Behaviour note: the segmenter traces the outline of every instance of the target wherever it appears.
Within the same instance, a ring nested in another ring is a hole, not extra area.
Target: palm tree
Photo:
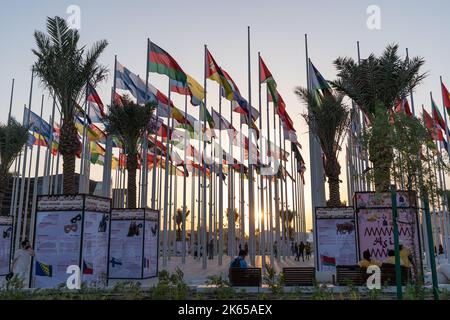
[[[234,213],[234,218],[235,226],[238,226],[239,222],[238,220],[239,216],[239,213],[237,208],[233,209],[235,210],[232,209]],[[229,210],[230,209],[226,208],[225,212],[227,219],[227,227],[230,228],[232,227],[230,225],[231,221],[231,215],[229,214]]]
[[[340,191],[339,187],[340,181],[339,177],[341,172],[341,167],[338,160],[338,154],[341,149],[341,145],[344,139],[345,134],[349,124],[349,110],[343,102],[344,95],[340,94],[334,94],[318,96],[309,92],[308,89],[299,87],[295,92],[307,106],[307,112],[303,116],[313,134],[317,137],[324,155],[324,170],[328,180],[330,201],[328,202],[330,206],[340,206]]]
[[[377,57],[373,54],[359,63],[348,57],[339,57],[334,62],[338,72],[338,79],[332,83],[335,89],[351,98],[366,114],[372,124],[377,117],[388,119],[387,113],[393,108],[396,102],[406,96],[426,77],[426,73],[419,73],[425,59],[418,57],[402,60],[398,54],[398,44],[387,46],[381,56]],[[388,191],[390,183],[390,168],[393,158],[392,148],[388,143],[388,130],[381,129],[372,132],[368,142],[369,160],[373,163],[375,187],[377,191]]]
[[[28,128],[22,125],[13,118],[10,119],[8,124],[0,124],[0,213],[5,193],[7,189],[10,175],[9,170],[13,162],[18,156],[28,140]]]
[[[279,217],[282,222],[283,220],[283,216],[285,217],[284,224],[284,231],[285,229],[284,238],[286,239],[289,237],[290,240],[294,239],[294,230],[292,224],[293,220],[295,216],[295,212],[289,209],[288,210],[284,210],[284,215],[280,214],[280,215]],[[279,210],[279,211],[281,214],[282,210],[281,207]]]
[[[129,97],[125,96],[122,99],[122,106],[112,105],[109,109],[109,113],[104,120],[106,132],[117,137],[124,149],[126,156],[126,165],[128,173],[127,198],[127,208],[136,208],[136,172],[138,164],[139,146],[139,140],[143,137],[145,132],[153,127],[154,118],[152,114],[156,106],[154,102],[144,105],[140,105],[134,102]]]
[[[181,241],[181,224],[183,221],[183,208],[177,208],[176,213],[175,217],[174,215],[175,222],[177,225],[177,241]],[[184,207],[185,211],[186,209],[185,218],[187,219],[191,211],[186,208],[188,207]]]
[[[94,87],[106,78],[107,69],[98,63],[98,59],[109,43],[105,40],[96,42],[89,51],[84,46],[78,47],[79,35],[77,30],[69,28],[62,17],[47,18],[47,35],[39,30],[34,33],[37,48],[31,51],[38,57],[32,69],[42,82],[56,97],[60,105],[63,119],[59,144],[59,151],[63,157],[63,183],[64,193],[75,193],[74,175],[75,171],[75,157],[80,148],[77,132],[74,121],[77,106],[85,96],[85,87],[88,82]]]

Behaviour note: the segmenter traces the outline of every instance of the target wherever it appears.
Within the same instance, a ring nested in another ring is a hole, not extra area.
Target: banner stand
[[[84,194],[75,195],[46,195],[38,196],[34,229],[34,239],[32,239],[35,255],[32,259],[30,271],[30,288],[54,288],[67,283],[67,279],[72,275],[67,273],[68,266],[79,266],[81,282],[90,287],[103,287],[107,285],[108,258],[109,238],[111,219],[111,199],[107,198]]]
[[[353,265],[357,264],[357,242],[355,216],[353,207],[341,206],[343,207],[316,207],[315,222],[316,227],[315,234],[315,244],[316,270],[319,272],[327,272],[336,273],[336,265]]]
[[[358,241],[359,245],[358,256],[361,260],[364,250],[370,250],[372,258],[381,262],[387,257],[387,251],[394,248],[394,244],[392,220],[392,201],[390,192],[385,193],[367,192],[355,192],[354,197],[354,202],[356,218]],[[400,243],[411,250],[418,264],[416,268],[419,274],[419,278],[423,276],[422,246],[420,238],[420,229],[418,215],[420,209],[417,203],[417,196],[415,192],[405,191],[400,190],[396,192],[397,196],[397,208],[398,216],[397,221],[399,232]]]
[[[118,209],[113,209],[111,215],[111,225],[108,265],[108,280],[143,280],[157,277],[158,272],[159,232],[159,211],[147,208],[127,209],[120,208]]]
[[[5,276],[11,272],[12,263],[12,250],[14,229],[13,228],[14,224],[14,220],[13,216],[0,216],[0,276]]]

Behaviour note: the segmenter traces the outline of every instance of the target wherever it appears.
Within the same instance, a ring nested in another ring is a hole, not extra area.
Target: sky
[[[357,57],[356,42],[360,40],[361,58],[373,52],[379,55],[387,44],[398,43],[403,55],[407,47],[411,56],[423,56],[426,62],[423,71],[428,72],[428,76],[414,93],[415,109],[418,114],[422,103],[430,110],[429,92],[433,90],[436,103],[442,105],[439,83],[439,75],[450,85],[450,43],[446,40],[450,35],[448,14],[450,7],[449,1],[386,1],[382,0],[312,1],[268,1],[264,0],[192,1],[136,1],[77,1],[47,0],[33,1],[17,0],[2,3],[0,14],[0,38],[3,44],[0,53],[0,122],[6,122],[10,98],[11,80],[15,78],[15,87],[12,114],[18,119],[22,119],[23,105],[28,103],[31,67],[35,59],[31,49],[35,47],[33,36],[34,30],[45,30],[45,20],[47,16],[69,17],[66,11],[70,5],[77,5],[81,11],[81,43],[90,46],[97,40],[106,39],[110,43],[99,61],[112,71],[116,54],[121,63],[140,76],[145,78],[146,52],[146,38],[150,39],[170,53],[187,72],[203,84],[203,46],[206,44],[216,60],[234,79],[244,97],[248,99],[247,62],[247,26],[251,26],[251,48],[252,104],[258,107],[258,76],[257,53],[260,52],[278,85],[278,89],[285,101],[303,147],[301,151],[307,166],[305,191],[307,226],[311,227],[311,198],[310,191],[308,129],[301,115],[305,108],[294,93],[294,87],[306,85],[304,34],[308,34],[309,56],[326,79],[335,79],[336,73],[332,61],[340,56]],[[44,118],[48,119],[51,109],[51,102],[43,87],[37,82],[34,87],[32,105],[34,112],[39,109],[41,95],[45,93]],[[366,21],[372,17],[366,12],[369,5],[377,5],[380,11],[380,29],[369,29]],[[108,80],[98,86],[98,91],[104,102],[109,103],[112,74]],[[167,78],[156,74],[150,74],[150,82],[163,91],[167,91]],[[209,106],[217,106],[217,84],[208,81],[208,94]],[[345,168],[343,164],[341,192],[342,199],[346,201]],[[94,179],[101,180],[101,169],[92,170]],[[174,97],[175,105],[182,105],[182,97]],[[198,110],[189,108],[197,116]],[[342,165],[344,157],[340,155]]]

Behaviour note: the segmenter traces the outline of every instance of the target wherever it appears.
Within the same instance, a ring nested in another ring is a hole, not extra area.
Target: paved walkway
[[[204,285],[209,276],[217,276],[222,275],[222,279],[228,279],[228,269],[231,262],[231,257],[223,256],[223,261],[221,266],[218,265],[218,258],[216,257],[212,260],[207,260],[207,269],[202,269],[202,260],[195,259],[190,256],[186,258],[186,264],[181,264],[181,257],[171,257],[168,261],[167,266],[163,266],[163,259],[160,257],[159,264],[159,271],[166,270],[170,272],[174,272],[178,266],[184,274],[184,279],[188,285]],[[313,258],[304,262],[301,259],[300,262],[294,260],[294,257],[287,257],[279,261],[275,260],[274,265],[275,270],[277,273],[281,271],[283,267],[309,267],[314,266]],[[158,279],[147,280],[141,281],[142,285],[147,286],[156,283]],[[262,256],[256,256],[256,267],[261,267],[262,263]],[[266,263],[270,264],[270,257],[266,257]],[[245,261],[249,262],[249,258],[247,256]],[[110,280],[110,284],[114,284],[114,282]]]

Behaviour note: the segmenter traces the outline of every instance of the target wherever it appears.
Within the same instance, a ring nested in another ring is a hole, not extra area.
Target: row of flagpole
[[[291,176],[286,163],[280,166],[281,178],[260,175],[254,179],[254,165],[250,162],[247,170],[248,181],[247,190],[244,184],[244,165],[239,166],[239,213],[240,220],[239,245],[244,247],[247,220],[249,233],[249,250],[251,262],[254,266],[257,252],[262,255],[264,265],[266,252],[270,257],[270,261],[273,265],[275,254],[278,259],[287,255],[289,236],[288,214],[289,200],[295,210],[293,219],[294,231],[294,240],[306,240],[299,235],[306,232],[305,225],[303,187],[300,177],[298,162],[291,163]],[[206,269],[208,240],[213,240],[217,245],[215,250],[219,256],[218,264],[222,263],[224,243],[223,224],[223,181],[218,182],[222,177],[223,159],[219,160],[218,175],[214,164],[209,182],[206,175],[207,168],[203,158],[203,170],[197,170],[199,191],[195,200],[195,176],[193,174],[191,205],[191,230],[190,249],[195,249],[193,243],[195,216],[195,204],[193,200],[197,201],[201,210],[197,210],[197,239],[202,249],[202,266]],[[173,148],[169,142],[174,122],[169,111],[167,121],[168,135],[166,142],[166,151],[164,177],[163,183],[161,165],[157,166],[156,143],[154,145],[151,195],[151,206],[162,210],[163,218],[163,265],[167,265],[173,240],[169,228],[175,231],[174,217],[177,209],[171,202],[172,194],[176,203],[177,187],[177,175],[169,177],[171,167],[169,150]],[[15,247],[17,249],[21,238],[33,238],[33,223],[38,187],[42,132],[38,132],[38,146],[36,154],[30,225],[27,225],[28,195],[31,187],[27,187],[31,179],[32,150],[28,156],[28,146],[24,148],[23,154],[15,163],[11,212],[17,217],[16,234]],[[55,156],[52,151],[54,138],[56,97],[53,97],[52,115],[50,119],[51,134],[47,142],[43,170],[41,194],[60,193],[63,179],[58,176],[60,165],[58,151]],[[90,141],[88,134],[90,107],[88,100],[87,85],[82,126],[79,193],[90,193]],[[111,181],[115,180],[115,190],[119,191],[125,188],[125,171],[121,172],[121,156],[117,168],[116,177],[112,178],[113,142],[110,136],[106,134],[102,189],[102,195],[110,197],[111,193]],[[228,174],[228,255],[236,255],[234,219],[235,190],[234,165],[229,163]],[[147,160],[148,140],[144,138],[141,178],[140,198],[141,206],[147,206],[148,175]],[[187,178],[185,174],[183,178],[182,221],[182,240],[186,240]],[[203,121],[202,135],[206,132],[207,92],[206,87],[207,47],[205,47],[204,109],[199,109],[200,117]],[[29,101],[24,124],[29,126],[32,109],[32,97],[34,73],[32,72]],[[248,104],[251,109],[250,28],[248,28],[248,72],[249,90]],[[281,117],[278,121],[278,133],[279,151],[283,156],[286,149],[285,135],[282,139]],[[268,155],[271,151],[268,91],[266,95],[267,109],[267,132],[269,136]],[[117,58],[115,57],[114,82],[111,92],[111,105],[115,103]],[[259,125],[262,130],[262,112],[261,83],[259,83]],[[253,134],[249,131],[248,142],[248,159],[252,159]],[[122,192],[120,198],[115,200],[114,206],[122,207],[126,198]],[[248,192],[248,203],[249,209],[248,220],[245,214],[245,191]],[[289,176],[292,184],[293,196],[288,199],[288,180]],[[273,127],[275,133],[277,128],[274,102]],[[257,251],[256,222],[259,230],[259,249]],[[242,127],[243,119],[241,114],[240,129],[240,140],[243,141]],[[231,125],[233,122],[233,104],[230,100]],[[222,116],[221,96],[219,93],[219,115]],[[186,248],[182,245],[182,257],[185,262]],[[186,166],[186,155],[187,147],[185,142],[184,147],[184,163]],[[233,142],[229,141],[230,153],[233,157]],[[171,91],[169,83],[168,98],[170,109]],[[261,152],[259,159],[262,164],[265,157]],[[215,199],[218,192],[219,204],[217,209]],[[275,209],[275,229],[273,225],[273,209]],[[240,158],[244,161],[244,152],[241,148]],[[207,220],[207,207],[209,203],[210,216]],[[272,187],[275,187],[275,198],[272,198]],[[219,145],[222,149],[222,135],[220,134]],[[187,95],[185,101],[185,114],[187,114]],[[218,131],[222,131],[222,124],[220,120]],[[145,79],[147,89],[149,71]],[[40,119],[44,102],[42,97]],[[207,222],[209,222],[209,237],[207,233]],[[210,190],[208,204],[207,186]],[[262,139],[260,139],[260,148],[262,153]],[[206,150],[206,140],[202,147]],[[160,196],[164,189],[164,199]],[[172,177],[176,181],[171,185]],[[260,198],[255,203],[255,196]],[[249,113],[249,121],[253,121]],[[275,147],[277,140],[274,135]],[[158,141],[157,134],[154,141]]]

